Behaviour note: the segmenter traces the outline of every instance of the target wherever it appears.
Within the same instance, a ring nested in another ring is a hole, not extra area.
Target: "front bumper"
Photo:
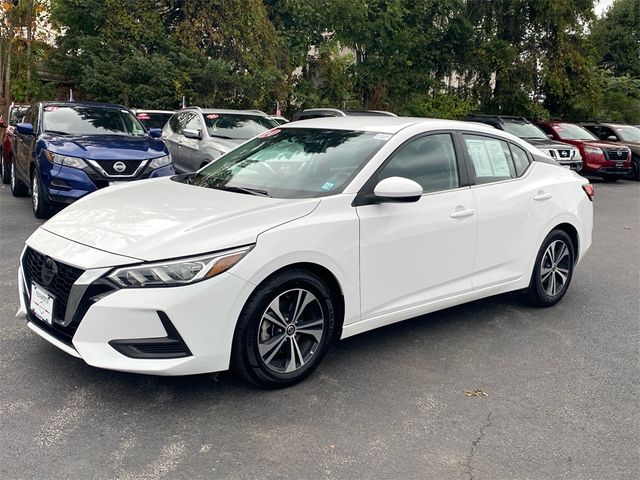
[[[112,370],[159,375],[184,375],[228,370],[236,321],[253,285],[228,272],[205,281],[182,287],[130,289],[114,290],[87,305],[80,301],[77,308],[82,314],[73,328],[66,328],[54,322],[53,328],[29,312],[30,292],[21,263],[18,273],[20,304],[19,316],[27,320],[29,328],[57,347],[93,366]],[[159,346],[183,353],[174,358],[164,358]],[[93,269],[102,277],[110,268]],[[182,348],[173,341],[182,342]],[[91,268],[84,273],[92,273]],[[146,348],[152,343],[152,349]]]
[[[88,165],[86,169],[81,169],[58,165],[54,165],[44,160],[41,164],[41,171],[44,187],[49,201],[54,204],[67,205],[96,190],[107,187],[114,182],[128,181],[165,176],[170,176],[175,174],[172,164],[153,170],[144,170],[135,177],[126,179],[110,178],[105,177]]]
[[[606,177],[612,177],[623,178],[629,175],[632,171],[632,167],[602,167],[597,170],[594,174],[595,175]]]

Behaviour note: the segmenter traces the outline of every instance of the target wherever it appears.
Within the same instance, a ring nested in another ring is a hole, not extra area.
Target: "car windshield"
[[[340,193],[354,176],[392,135],[372,132],[295,128],[271,130],[228,153],[189,177],[184,181],[199,186],[281,198],[312,198]]]
[[[14,106],[11,110],[9,116],[9,125],[15,125],[21,122],[23,118],[25,113],[29,107],[25,106]]]
[[[526,123],[504,122],[503,127],[506,132],[516,136],[523,139],[548,139],[544,132],[537,127],[532,124]]]
[[[592,133],[585,129],[577,125],[571,124],[563,123],[561,124],[553,125],[552,128],[561,139],[572,140],[598,140]]]
[[[632,126],[626,126],[620,127],[616,126],[614,129],[619,138],[624,141],[633,142],[640,142],[640,129]]]
[[[220,138],[243,140],[249,139],[265,131],[278,126],[278,123],[271,119],[263,116],[219,113],[205,113],[204,115],[207,131],[210,136]]]
[[[70,135],[111,135],[142,136],[146,134],[144,127],[139,122],[128,110],[119,108],[95,106],[53,106],[49,105],[44,107],[43,126],[44,131]]]
[[[136,117],[147,129],[152,128],[163,128],[167,122],[173,114],[172,113],[152,112],[147,112],[141,111],[136,114]]]

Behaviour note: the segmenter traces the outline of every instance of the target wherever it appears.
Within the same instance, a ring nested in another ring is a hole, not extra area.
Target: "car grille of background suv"
[[[44,285],[41,276],[41,272],[46,256],[28,247],[23,256],[22,268],[26,283],[25,288],[29,290],[29,297],[30,295],[31,283],[34,282],[41,286],[55,296],[55,302],[53,315],[54,319],[60,321],[64,320],[68,300],[73,283],[85,272],[83,270],[54,260],[58,270],[58,272],[49,285]],[[67,335],[72,337],[75,330],[67,332],[65,327],[63,327],[54,321],[54,327]],[[43,322],[38,322],[39,325],[45,323]],[[30,319],[36,318],[32,315]]]
[[[607,148],[604,149],[607,159],[613,161],[627,161],[629,156],[629,151],[625,148]]]
[[[130,176],[134,175],[144,160],[93,160],[96,164],[100,166],[108,176]],[[119,162],[125,165],[125,169],[121,172],[119,172],[114,169],[114,165]]]

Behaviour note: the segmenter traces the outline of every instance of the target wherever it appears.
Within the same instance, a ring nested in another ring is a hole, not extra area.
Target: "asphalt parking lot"
[[[18,306],[16,276],[18,257],[25,239],[41,224],[31,214],[29,199],[13,198],[7,186],[0,187],[0,443],[0,478],[237,479],[367,479],[638,478],[640,474],[640,302],[640,182],[596,183],[594,246],[579,266],[567,296],[558,306],[542,311],[521,305],[516,295],[505,295],[465,305],[360,335],[338,344],[311,378],[294,388],[276,391],[255,390],[227,374],[171,378],[142,376],[95,369],[61,352],[29,331],[23,322],[13,319]],[[488,396],[467,396],[477,388]]]

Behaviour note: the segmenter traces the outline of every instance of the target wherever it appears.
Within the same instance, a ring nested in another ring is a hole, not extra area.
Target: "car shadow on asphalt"
[[[314,384],[329,385],[339,389],[341,384],[352,384],[354,378],[371,375],[371,360],[382,352],[392,356],[401,357],[410,351],[412,344],[437,345],[439,341],[462,345],[471,342],[480,335],[489,335],[492,330],[518,316],[533,316],[538,310],[523,303],[520,294],[512,292],[468,303],[386,326],[336,342],[314,374],[293,389],[315,389]],[[106,370],[87,365],[81,360],[71,357],[34,337],[32,342],[38,342],[38,350],[53,349],[45,355],[32,355],[32,361],[44,363],[35,366],[39,372],[50,370],[52,364],[57,365],[51,375],[57,378],[54,385],[73,383],[74,388],[89,388],[105,399],[124,402],[131,397],[168,398],[181,399],[180,408],[201,402],[226,401],[230,398],[241,398],[264,394],[262,390],[247,384],[229,372],[172,377],[144,375]]]

